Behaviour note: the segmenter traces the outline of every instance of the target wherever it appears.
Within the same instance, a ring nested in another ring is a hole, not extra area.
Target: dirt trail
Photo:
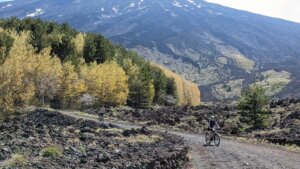
[[[213,169],[217,168],[224,169],[251,169],[255,168],[262,169],[300,169],[300,153],[295,153],[265,145],[245,143],[229,139],[221,138],[221,144],[219,147],[213,146],[203,146],[204,140],[204,136],[195,134],[190,134],[181,132],[169,131],[169,132],[183,137],[187,143],[191,148],[191,153],[192,159],[189,168],[194,169]],[[78,118],[83,118],[85,119],[97,121],[98,116],[83,113],[79,112],[65,111],[61,111],[61,113]],[[112,123],[124,128],[136,128],[140,126],[126,124]],[[167,131],[160,129],[152,129],[154,130]]]

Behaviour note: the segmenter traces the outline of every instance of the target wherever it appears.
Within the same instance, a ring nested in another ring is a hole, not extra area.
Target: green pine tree
[[[263,128],[267,126],[266,121],[268,117],[268,113],[264,108],[268,101],[268,99],[265,93],[265,90],[260,86],[254,85],[250,87],[249,88],[249,89],[243,93],[238,103],[238,107],[241,112],[239,113],[242,115],[243,121],[251,125],[255,128]]]

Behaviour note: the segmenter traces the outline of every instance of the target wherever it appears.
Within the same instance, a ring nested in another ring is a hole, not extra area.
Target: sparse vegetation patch
[[[62,155],[62,153],[61,148],[60,148],[57,146],[49,146],[41,150],[42,155],[45,157],[58,157]]]

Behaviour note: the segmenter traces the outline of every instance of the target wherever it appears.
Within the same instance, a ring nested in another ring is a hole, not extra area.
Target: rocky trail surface
[[[133,129],[122,129],[115,125],[102,123],[98,123],[94,118],[85,118],[83,113],[81,116],[76,117],[56,111],[51,111],[43,109],[36,109],[21,115],[10,119],[6,119],[0,123],[0,168],[5,169],[102,169],[164,169],[183,168],[186,163],[187,159],[188,148],[183,138],[169,133],[163,133],[155,131],[149,131],[146,127]]]
[[[279,169],[283,168],[288,169],[296,169],[300,168],[300,153],[296,153],[281,149],[270,145],[255,144],[247,143],[239,141],[232,139],[221,138],[221,144],[219,147],[213,146],[204,146],[204,136],[202,135],[173,131],[168,131],[163,129],[159,129],[151,128],[153,130],[166,131],[174,134],[183,137],[190,148],[191,162],[187,168],[196,169],[201,168],[222,168],[239,169],[243,168],[248,169],[256,168],[265,169]],[[61,111],[61,113],[71,116],[79,118],[84,118],[97,121],[98,119],[97,115],[92,115],[79,112],[73,112]],[[119,123],[113,123],[123,128],[136,128],[141,127],[135,125]]]

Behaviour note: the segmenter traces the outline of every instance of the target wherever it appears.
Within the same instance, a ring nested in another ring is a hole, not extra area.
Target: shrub
[[[14,154],[13,156],[12,154],[12,158],[8,161],[7,167],[9,168],[13,168],[24,167],[26,165],[27,161],[26,157],[24,155],[20,154]]]
[[[60,148],[56,146],[51,146],[47,147],[42,150],[42,155],[45,157],[58,157],[62,155],[62,152]]]

